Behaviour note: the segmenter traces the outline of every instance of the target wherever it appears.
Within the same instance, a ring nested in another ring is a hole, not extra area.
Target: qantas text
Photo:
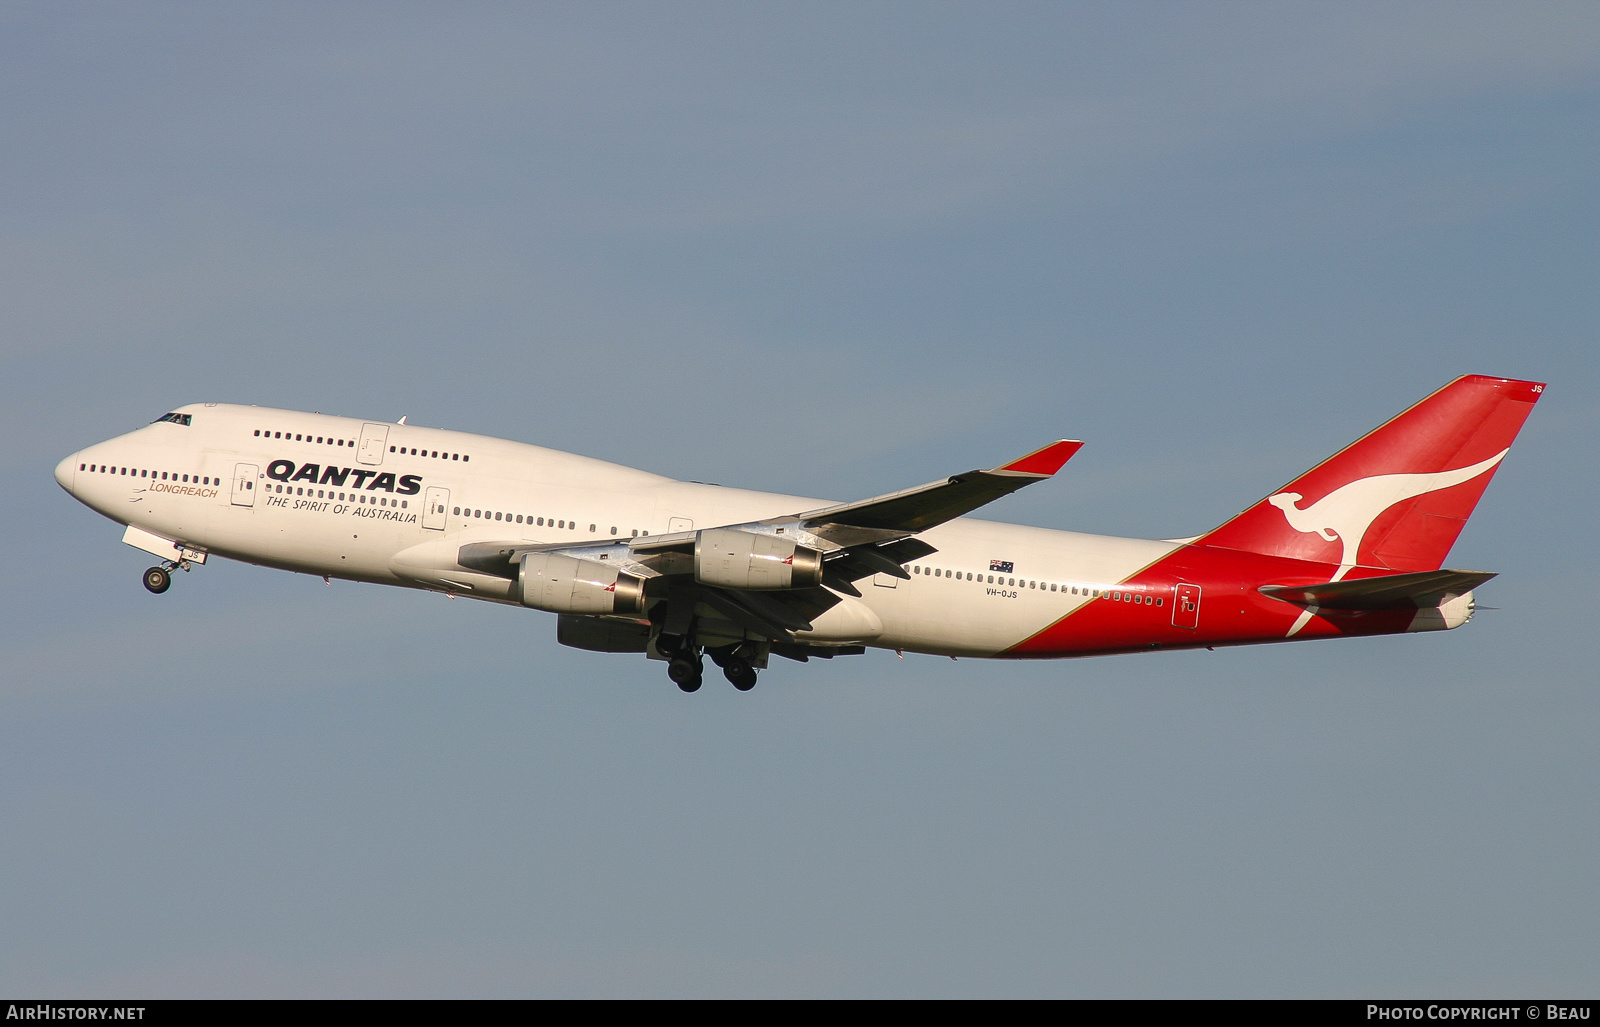
[[[312,485],[331,485],[335,487],[384,491],[401,495],[416,495],[421,491],[422,477],[418,475],[397,475],[387,472],[382,473],[358,468],[343,468],[331,465],[324,467],[313,462],[298,466],[292,461],[279,459],[269,464],[266,472],[268,477],[281,482],[305,482]],[[347,486],[347,478],[353,480]]]

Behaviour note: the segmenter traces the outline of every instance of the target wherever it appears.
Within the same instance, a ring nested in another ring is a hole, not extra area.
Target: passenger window
[[[596,524],[591,523],[589,530],[592,533],[596,532]]]
[[[497,521],[500,521],[502,518],[501,513],[496,512],[493,518]]]
[[[453,515],[459,516],[462,510],[458,507],[453,508]]]

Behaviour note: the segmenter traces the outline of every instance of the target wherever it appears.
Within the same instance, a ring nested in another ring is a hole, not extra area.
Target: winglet
[[[1053,476],[1083,445],[1082,441],[1070,440],[1059,440],[1005,465],[995,468],[987,473],[1001,473],[1047,477]]]

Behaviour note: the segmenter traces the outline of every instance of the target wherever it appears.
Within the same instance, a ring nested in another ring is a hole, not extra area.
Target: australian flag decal
[[[990,571],[998,573],[1014,573],[1013,561],[990,560]]]

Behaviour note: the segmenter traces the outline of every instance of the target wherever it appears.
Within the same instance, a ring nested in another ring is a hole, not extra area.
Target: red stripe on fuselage
[[[1331,580],[1339,569],[1336,565],[1186,545],[1125,580],[999,656],[1014,658],[1047,658],[1284,641],[1305,608],[1260,594],[1259,586],[1315,584]],[[1292,639],[1397,633],[1407,630],[1416,615],[1413,609],[1357,612],[1325,611],[1312,616]],[[1196,585],[1202,591],[1194,629],[1174,625],[1178,584]],[[1355,567],[1345,578],[1350,580],[1393,573],[1383,569]],[[1161,606],[1118,599],[1111,595],[1160,597]]]

